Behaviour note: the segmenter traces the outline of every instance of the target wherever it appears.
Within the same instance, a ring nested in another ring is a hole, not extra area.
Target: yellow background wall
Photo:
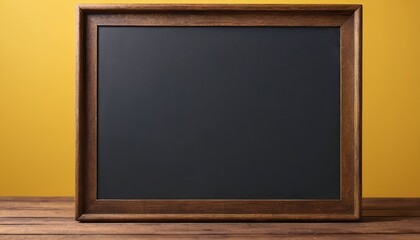
[[[76,0],[0,0],[0,195],[31,196],[74,196],[75,122],[74,102],[75,50],[75,12]],[[266,0],[262,1],[250,0],[245,1],[235,0],[224,1],[220,0],[171,0],[140,2],[142,1],[103,1],[91,0],[82,2],[97,3],[260,3],[359,3],[364,4],[363,95],[363,197],[420,197],[420,0],[361,0],[357,1],[335,0]]]

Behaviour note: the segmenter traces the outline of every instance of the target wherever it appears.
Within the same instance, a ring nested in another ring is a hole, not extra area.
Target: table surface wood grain
[[[274,238],[291,239],[383,239],[420,239],[420,199],[363,199],[363,219],[359,222],[322,222],[315,223],[311,222],[245,223],[80,223],[74,220],[75,205],[73,198],[50,197],[0,197],[0,239],[71,239],[75,238],[88,239],[119,239],[123,238],[132,239],[138,238],[145,239],[195,239],[199,238],[204,239],[222,238],[227,239],[270,239]]]

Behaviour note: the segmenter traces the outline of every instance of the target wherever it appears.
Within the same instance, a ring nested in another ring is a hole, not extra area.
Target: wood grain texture
[[[363,204],[363,211],[365,215],[370,216],[402,216],[400,217],[415,216],[420,217],[420,200],[417,198],[388,198],[390,199],[382,198],[367,198],[369,199],[364,199]]]
[[[76,132],[75,137],[75,143],[76,151],[75,155],[76,159],[76,201],[78,206],[81,206],[76,209],[76,216],[80,215],[83,208],[83,199],[79,196],[83,195],[82,188],[77,186],[84,184],[82,179],[85,166],[82,165],[84,156],[84,147],[86,143],[82,141],[86,139],[85,134],[86,133],[85,126],[85,121],[84,117],[85,111],[85,101],[84,96],[85,88],[83,85],[84,81],[83,80],[85,75],[84,70],[85,61],[84,56],[85,55],[84,50],[85,49],[84,42],[84,24],[85,18],[83,14],[81,9],[77,7],[76,10],[76,37],[77,41],[76,52],[76,64],[75,87],[76,91],[75,96],[75,116],[76,120],[75,129]]]
[[[68,239],[72,238],[93,239],[119,239],[123,238],[160,239],[164,238],[171,239],[221,238],[226,239],[269,239],[274,238],[297,239],[420,239],[420,214],[416,217],[392,215],[392,211],[402,210],[407,211],[420,211],[420,199],[363,199],[363,216],[361,222],[340,222],[318,223],[293,222],[275,223],[80,223],[74,220],[73,213],[75,205],[73,198],[48,198],[0,197],[0,239]],[[369,210],[383,211],[384,216],[368,216]]]
[[[10,235],[0,236],[0,239],[10,239],[14,240],[29,239],[75,239],[73,238],[95,240],[104,239],[137,239],[141,238],[146,240],[151,239],[280,239],[278,238],[289,240],[333,240],[350,240],[348,239],[363,240],[367,239],[376,240],[418,240],[420,236],[419,234],[361,234],[341,234],[303,235],[227,235],[172,235],[122,235],[118,234],[112,235],[105,235],[100,234],[96,235],[26,235]]]
[[[160,14],[145,12],[146,13],[131,15],[128,19],[126,14],[117,13],[113,14],[95,14],[91,16],[92,21],[99,25],[116,26],[280,26],[333,26],[340,27],[349,17],[345,15],[326,15],[310,13],[295,13],[285,12],[280,14],[277,12],[266,12],[262,13],[256,12],[235,12],[234,14],[229,12],[192,12],[182,13],[165,12]]]
[[[361,5],[355,5],[79,5],[77,11],[78,40],[76,78],[77,93],[76,152],[77,167],[76,188],[76,219],[83,221],[245,221],[274,221],[282,219],[297,220],[355,220],[360,218],[361,186],[361,24]],[[341,200],[336,200],[155,200],[97,200],[97,48],[97,28],[104,25],[109,26],[282,26],[335,26],[341,28],[341,180]]]
[[[82,11],[95,13],[100,12],[122,12],[124,13],[134,11],[134,12],[145,11],[289,11],[297,11],[314,12],[318,11],[345,14],[351,14],[360,7],[360,5],[348,4],[113,4],[109,5],[105,4],[79,4],[78,6]]]

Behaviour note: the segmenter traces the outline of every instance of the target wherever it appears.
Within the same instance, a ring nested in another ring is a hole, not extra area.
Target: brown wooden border
[[[357,5],[77,5],[77,53],[76,78],[76,219],[84,222],[95,221],[267,221],[290,220],[356,220],[360,218],[361,212],[361,82],[362,5]],[[341,37],[341,184],[341,199],[337,200],[221,200],[107,200],[97,199],[96,187],[97,135],[97,29],[99,25],[166,26],[333,26],[340,27]]]

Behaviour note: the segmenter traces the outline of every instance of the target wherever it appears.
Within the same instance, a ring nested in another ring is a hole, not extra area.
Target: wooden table
[[[90,239],[118,239],[125,238],[158,239],[162,238],[173,239],[188,239],[195,238],[210,239],[214,238],[235,239],[241,238],[250,239],[269,239],[273,238],[294,239],[381,239],[420,239],[420,199],[364,199],[363,204],[363,218],[361,222],[339,223],[298,223],[294,222],[282,223],[79,223],[74,220],[74,200],[70,198],[52,198],[0,197],[0,239],[71,239],[75,238]]]

